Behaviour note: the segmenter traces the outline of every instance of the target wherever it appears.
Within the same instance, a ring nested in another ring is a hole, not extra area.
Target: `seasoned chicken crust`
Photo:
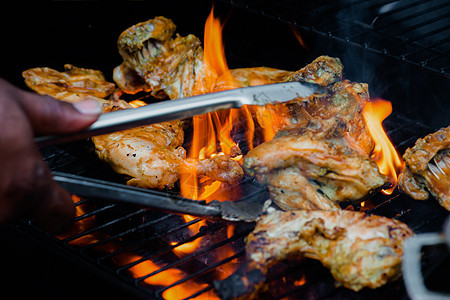
[[[450,126],[443,128],[416,141],[414,147],[408,148],[403,156],[405,162],[405,166],[399,179],[399,186],[401,190],[417,200],[424,200],[428,198],[430,193],[436,198],[443,207],[450,211]]]
[[[131,177],[126,184],[140,187],[157,189],[172,188],[182,172],[196,170],[198,175],[204,175],[216,180],[233,184],[239,181],[243,175],[243,171],[239,164],[228,157],[217,157],[210,159],[199,160],[186,158],[186,151],[182,146],[184,138],[184,133],[181,121],[177,120],[138,127],[108,134],[92,137],[96,152],[100,159],[108,163],[116,172]],[[128,103],[122,100],[108,100],[100,98],[111,94],[114,90],[114,84],[107,82],[100,71],[75,67],[71,65],[66,65],[66,70],[61,72],[48,68],[35,68],[23,72],[26,84],[32,89],[41,94],[46,94],[63,101],[74,102],[89,99],[97,101],[102,104],[104,113],[119,109],[132,109]]]
[[[400,277],[404,240],[414,234],[406,224],[399,221],[360,212],[340,210],[336,211],[283,211],[275,210],[267,213],[258,221],[254,230],[246,239],[246,261],[243,274],[238,272],[216,286],[220,293],[227,296],[223,298],[244,299],[257,299],[260,292],[266,289],[265,279],[268,271],[271,266],[282,260],[305,257],[319,260],[325,267],[329,269],[338,284],[353,290],[358,291],[365,287],[374,289]],[[231,290],[221,292],[222,286]]]

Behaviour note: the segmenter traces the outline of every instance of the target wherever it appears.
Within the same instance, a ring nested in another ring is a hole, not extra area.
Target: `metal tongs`
[[[220,218],[230,221],[236,221],[253,222],[258,220],[260,216],[270,204],[270,200],[267,200],[263,203],[259,202],[229,201],[225,201],[221,202],[214,200],[208,204],[203,201],[197,201],[188,199],[174,194],[134,187],[104,181],[60,172],[53,172],[53,179],[66,190],[71,193],[83,197],[95,198],[126,203],[148,208],[152,208],[172,213],[187,214],[202,217]]]
[[[145,125],[178,119],[185,119],[196,115],[203,114],[219,110],[233,108],[238,108],[244,105],[258,105],[262,106],[271,103],[279,103],[308,98],[313,95],[320,96],[326,93],[325,87],[315,84],[295,81],[241,88],[179,99],[174,101],[164,101],[133,109],[120,110],[107,113],[101,115],[98,120],[85,130],[70,134],[51,136],[43,136],[35,138],[35,142],[41,147],[53,144],[58,144],[125,129]]]
[[[238,108],[244,105],[265,105],[271,103],[278,103],[306,99],[314,95],[321,96],[326,93],[326,88],[315,84],[295,81],[258,86],[241,88],[186,98],[173,101],[164,101],[134,109],[121,110],[102,114],[97,121],[86,130],[67,135],[45,136],[35,138],[36,142],[40,147],[53,144],[57,144],[139,126],[177,119],[183,119],[197,115],[223,109]],[[207,205],[203,203],[165,193],[126,186],[73,175],[54,172],[54,180],[67,190],[72,193],[82,197],[92,197],[129,203],[145,207],[149,207],[171,212],[207,217],[217,217],[232,221],[244,221],[251,222],[257,220],[269,202],[262,203],[250,202],[213,201]]]

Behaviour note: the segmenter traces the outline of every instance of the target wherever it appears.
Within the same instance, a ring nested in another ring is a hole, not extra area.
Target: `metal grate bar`
[[[417,0],[419,1],[409,1],[409,3],[402,2],[400,1],[401,4],[399,5],[404,5],[390,10],[389,10],[378,15],[376,19],[375,19],[373,23],[377,22],[378,23],[380,19],[385,18],[389,16],[396,15],[394,14],[399,13],[411,8],[415,7],[421,4],[423,4],[423,1],[421,0]],[[394,3],[398,4],[399,2],[397,1],[390,1],[390,3]],[[375,7],[373,6],[369,9],[373,9]]]
[[[117,218],[109,222],[107,222],[101,225],[87,230],[81,233],[62,239],[63,242],[68,243],[72,241],[93,233],[115,224],[119,223],[119,222],[127,219],[142,213],[146,211],[147,210],[138,210],[140,211],[133,212],[125,215],[119,218]],[[109,207],[109,208],[113,207],[113,205]],[[103,211],[105,210],[100,210]]]
[[[448,49],[443,48],[446,44],[438,39],[447,39],[449,35],[445,34],[448,22],[441,26],[449,16],[446,12],[450,5],[450,1],[398,1],[388,0],[386,1],[350,1],[343,3],[339,1],[303,1],[299,2],[283,1],[284,10],[271,11],[262,9],[268,1],[232,1],[234,5],[238,6],[248,11],[292,25],[299,29],[311,32],[319,36],[357,47],[407,63],[449,77]],[[392,3],[400,6],[378,15],[369,23],[355,19],[353,13],[357,14],[379,10],[384,6]],[[409,53],[418,53],[427,50],[434,54],[427,58],[414,57]],[[430,26],[442,29],[428,28],[428,33],[422,34],[419,29]],[[398,48],[400,53],[391,53]],[[407,28],[399,28],[404,25]],[[422,10],[420,5],[424,5]],[[230,2],[225,0],[221,2]]]
[[[110,209],[116,206],[115,204],[110,204],[98,209],[84,214],[74,218],[74,222],[78,222],[82,220],[96,215],[102,212]]]
[[[400,23],[411,20],[415,18],[423,18],[427,14],[449,6],[449,3],[444,3],[444,4],[433,6],[421,11],[416,13],[408,14],[405,16],[398,19],[393,20],[377,28],[381,29],[386,29],[393,26],[397,26]],[[392,10],[380,15],[376,23],[380,23],[379,19],[388,16],[393,16],[396,14],[400,14],[410,9],[418,7],[423,4],[423,0],[411,3],[405,3],[405,5]]]
[[[208,272],[217,267],[233,260],[245,254],[245,250],[242,250],[237,253],[210,266],[204,269],[194,272],[182,279],[157,291],[158,294],[162,294],[165,291],[171,288],[186,282],[197,277],[207,273]]]
[[[112,235],[107,238],[88,245],[82,248],[81,250],[83,251],[91,249],[105,244],[111,241],[119,239],[124,237],[128,235],[139,231],[151,226],[153,226],[156,224],[170,219],[176,217],[175,215],[168,214],[158,219],[147,222],[131,228],[125,231]],[[100,258],[99,257],[99,261],[103,259],[108,258],[104,256]]]
[[[163,237],[188,227],[200,221],[200,219],[195,219],[180,226],[167,231],[164,233],[158,233],[151,237],[128,246],[125,246],[118,250],[109,254],[108,256],[111,257],[128,251],[136,247],[137,246]],[[152,258],[153,254],[148,255],[142,257],[142,258],[134,262],[125,265],[116,270],[120,272],[138,264],[150,258]]]
[[[171,263],[163,267],[158,270],[146,275],[136,279],[137,283],[142,281],[163,271],[173,268],[175,268],[186,262],[190,261],[199,256],[227,244],[231,243],[247,234],[248,234],[248,232],[244,232],[242,233],[236,234],[232,236],[232,237],[216,243],[210,247],[194,253],[183,258],[173,263]],[[165,287],[162,291],[166,290],[166,288]],[[146,260],[149,259],[148,257]]]
[[[202,289],[199,291],[191,295],[186,298],[182,299],[183,300],[195,299],[199,296],[213,289],[214,288],[210,285],[208,285],[208,286],[203,289]]]
[[[413,45],[420,47],[422,51],[426,49],[429,49],[429,47],[423,47],[417,42],[425,38],[429,38],[434,35],[442,33],[447,30],[450,29],[450,24],[444,27],[438,28],[430,32],[426,32],[421,36],[419,36],[413,39],[409,39],[407,40],[408,44]],[[389,47],[385,48],[387,51],[391,51],[396,48],[400,48],[399,47],[403,48],[406,46],[403,44],[399,44]],[[445,53],[440,52],[436,47],[437,46],[432,46],[435,48],[434,51],[439,51],[439,55],[441,56]],[[407,54],[402,54],[403,56],[404,57],[409,55],[409,53],[405,53]],[[444,44],[440,40],[440,44]],[[450,14],[447,15],[450,16]],[[443,40],[444,41],[448,39]]]
[[[437,48],[437,47],[449,42],[450,40],[450,36],[446,38],[442,40],[441,40],[422,48],[416,50],[402,55],[402,59],[406,59],[408,56],[412,56],[424,51],[430,50],[433,51],[433,50],[435,51],[436,50],[432,48]],[[447,55],[448,53],[448,51],[443,52],[445,53],[441,53],[438,55]]]
[[[166,248],[159,251],[154,252],[149,255],[144,256],[140,259],[132,263],[130,263],[130,267],[122,268],[121,267],[118,271],[122,272],[122,271],[148,260],[154,260],[159,257],[167,253],[168,253],[181,245],[192,242],[207,235],[207,233],[205,232],[198,232],[198,233],[187,239],[182,242],[176,243],[178,244],[171,245]],[[146,275],[135,279],[135,283],[137,284],[143,280],[159,273],[168,269],[162,269],[165,267],[162,267],[150,275]]]
[[[370,29],[385,33],[390,31],[389,28],[396,26],[406,21],[408,21],[418,17],[423,17],[423,15],[437,10],[449,5],[444,3],[444,5],[440,5],[436,7],[432,7],[416,13],[391,21],[390,23],[379,26],[376,26]],[[395,31],[387,35],[383,33],[383,38],[381,39],[370,42],[368,44],[380,43],[386,40],[391,39],[394,37],[412,30],[432,23],[433,22],[443,19],[445,17],[439,16],[430,20],[426,20],[418,24],[413,25],[407,28],[400,31]],[[351,39],[358,37],[362,35],[367,34],[367,30],[355,36],[352,36]]]
[[[207,272],[233,260],[245,254],[245,250],[241,250],[233,255],[221,261],[211,265],[206,271],[204,270],[199,271],[194,273],[191,279],[192,279],[201,275]],[[184,300],[189,299],[193,299],[208,291],[212,289],[212,285],[207,285],[209,286],[205,288],[186,298],[184,298]],[[164,291],[158,291],[158,293],[162,293]],[[179,284],[181,283],[177,283],[177,285]]]
[[[449,58],[450,50],[448,50],[444,52],[434,56],[433,57],[424,59],[422,63],[423,64],[425,65],[442,58]],[[441,68],[441,72],[447,70],[450,66],[445,67]]]

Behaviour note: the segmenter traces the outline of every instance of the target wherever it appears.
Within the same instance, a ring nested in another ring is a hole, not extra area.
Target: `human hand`
[[[70,195],[52,180],[52,176],[46,164],[43,160],[34,141],[35,134],[60,134],[78,131],[87,127],[95,121],[101,112],[101,106],[94,101],[84,101],[73,104],[62,102],[47,96],[43,96],[23,91],[0,79],[0,223],[8,222],[20,216],[33,217],[42,228],[55,232],[60,231],[69,225],[74,215],[74,206]]]

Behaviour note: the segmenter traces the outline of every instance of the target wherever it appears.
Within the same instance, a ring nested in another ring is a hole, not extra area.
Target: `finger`
[[[41,205],[36,209],[32,215],[40,227],[52,233],[60,233],[69,228],[73,221],[75,214],[75,209],[71,195],[52,180],[50,180],[48,188],[44,192],[40,194],[45,200],[40,202]]]
[[[37,95],[36,94],[26,93],[27,97],[22,98],[23,108],[32,126],[36,133],[45,134],[55,134],[68,133],[78,131],[87,127],[96,121],[101,112],[101,107],[96,101],[90,100],[79,102],[73,104],[56,100],[50,97]]]
[[[57,134],[73,132],[83,129],[95,122],[102,111],[99,103],[94,100],[89,100],[78,102],[73,104],[57,100],[51,97],[27,92],[20,90],[9,84],[7,84],[10,96],[19,104],[26,115],[31,125],[36,133],[45,134]]]

